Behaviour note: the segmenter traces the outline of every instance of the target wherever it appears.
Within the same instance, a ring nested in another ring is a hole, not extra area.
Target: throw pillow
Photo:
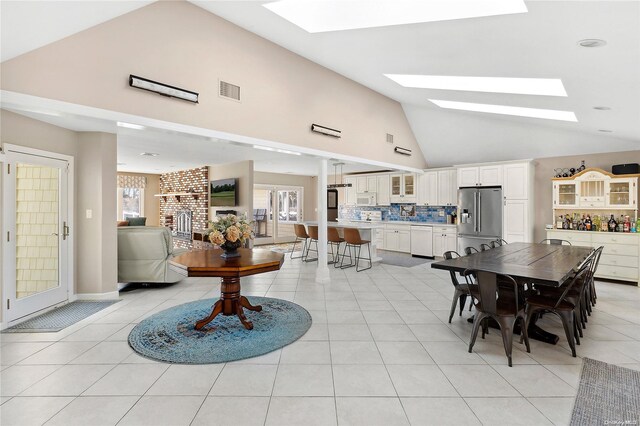
[[[121,220],[123,221],[117,221],[117,226],[120,227],[125,226],[129,226],[129,221],[125,220]]]
[[[145,226],[146,224],[146,217],[129,217],[125,219],[127,219],[129,223],[129,226]]]

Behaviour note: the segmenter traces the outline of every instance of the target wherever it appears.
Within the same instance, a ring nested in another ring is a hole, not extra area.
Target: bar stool
[[[309,236],[306,231],[304,224],[294,224],[294,230],[296,238],[295,239],[291,250],[290,257],[292,259],[304,258],[308,240]],[[293,254],[295,250],[295,246],[299,241],[303,241],[302,255],[294,257]]]
[[[334,263],[334,268],[340,267],[338,260],[340,256],[340,245],[346,240],[340,237],[338,230],[334,227],[328,227],[328,243],[331,248],[331,252],[333,260],[329,263]],[[335,255],[334,252],[334,246],[337,247]]]
[[[340,266],[343,269],[355,266],[357,273],[371,268],[372,266],[370,247],[370,241],[364,240],[361,239],[358,229],[352,228],[344,228],[345,249],[344,249]],[[360,256],[363,244],[367,246],[369,257],[367,258]],[[369,261],[369,267],[361,269],[359,269],[359,262],[361,259]],[[344,265],[344,260],[347,250],[349,250],[350,263],[348,265]],[[353,259],[351,253],[351,248],[354,248],[355,264],[353,263]]]
[[[317,246],[318,238],[318,226],[314,225],[308,225],[308,234],[309,238],[307,246],[306,254],[303,260],[306,262],[318,261],[318,244]],[[315,251],[317,257],[309,260],[309,251]],[[315,250],[310,250],[311,243],[315,243]]]

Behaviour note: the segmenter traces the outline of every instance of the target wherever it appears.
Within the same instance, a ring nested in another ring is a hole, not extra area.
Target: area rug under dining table
[[[262,312],[245,311],[246,316],[254,325],[253,330],[247,330],[235,315],[228,316],[218,315],[214,320],[201,330],[196,330],[194,326],[197,321],[210,315],[211,307],[218,299],[204,299],[176,306],[157,313],[142,321],[131,331],[128,341],[133,350],[147,358],[170,363],[187,364],[197,364],[220,363],[249,358],[266,354],[294,342],[306,333],[312,323],[312,318],[308,311],[295,303],[280,299],[248,296],[249,301],[255,305],[262,305]]]

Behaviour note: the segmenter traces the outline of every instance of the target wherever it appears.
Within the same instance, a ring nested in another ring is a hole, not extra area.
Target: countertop
[[[377,222],[369,221],[371,222],[363,221],[355,221],[351,222],[328,222],[328,226],[332,227],[341,228],[350,227],[348,228],[367,229],[378,229],[382,227],[382,222],[378,221]],[[318,225],[318,221],[305,221],[304,224],[307,225]]]
[[[382,225],[387,224],[407,225],[416,226],[421,226],[444,227],[449,227],[456,228],[457,225],[453,224],[440,223],[432,222],[426,222],[404,221],[387,221],[389,220],[381,221],[376,221],[354,220],[349,220],[339,219],[339,223],[345,224],[350,223],[352,224],[357,223],[373,223]]]

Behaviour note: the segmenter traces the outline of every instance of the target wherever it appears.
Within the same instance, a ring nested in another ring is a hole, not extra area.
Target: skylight
[[[482,77],[452,76],[424,75],[385,74],[384,75],[404,87],[449,90],[502,93],[533,95],[562,96],[568,96],[560,79],[522,78]]]
[[[527,13],[527,8],[523,0],[360,0],[282,0],[263,4],[266,8],[310,33],[357,29],[450,20],[519,13]]]
[[[484,104],[450,101],[429,99],[429,101],[442,108],[469,111],[490,113],[517,116],[576,122],[578,121],[573,111],[568,111],[541,109],[518,107],[499,105]]]

